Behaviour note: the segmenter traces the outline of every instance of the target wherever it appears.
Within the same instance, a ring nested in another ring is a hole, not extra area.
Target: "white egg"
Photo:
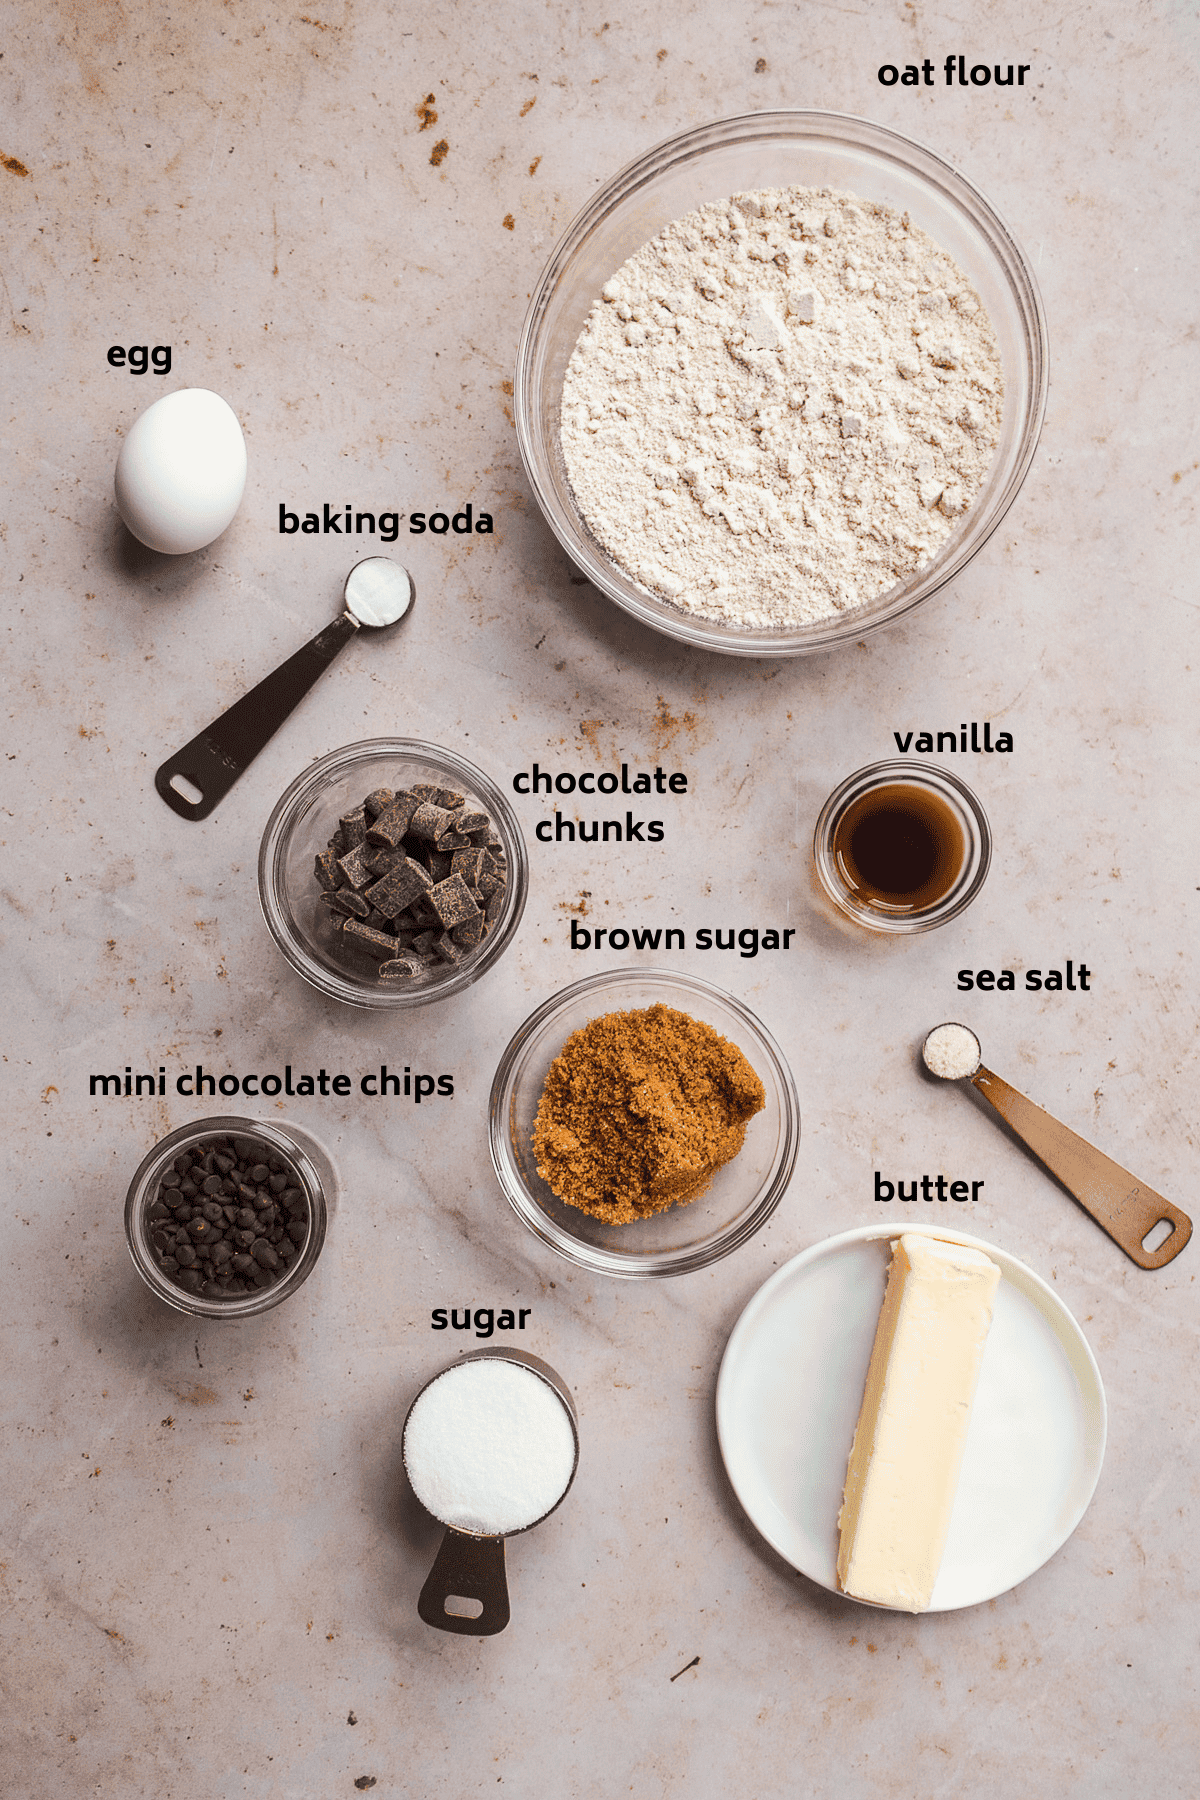
[[[238,419],[224,399],[209,390],[188,387],[156,401],[136,420],[122,447],[116,468],[115,495],[122,518],[132,534],[148,547],[167,554],[184,554],[207,546],[229,526],[243,497],[247,470],[245,441]]]

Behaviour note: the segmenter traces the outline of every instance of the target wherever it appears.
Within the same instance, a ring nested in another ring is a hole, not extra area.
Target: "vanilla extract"
[[[846,808],[833,833],[832,851],[842,877],[861,904],[887,911],[920,913],[938,905],[955,887],[967,856],[967,840],[956,810],[932,788],[895,781],[868,790]]]

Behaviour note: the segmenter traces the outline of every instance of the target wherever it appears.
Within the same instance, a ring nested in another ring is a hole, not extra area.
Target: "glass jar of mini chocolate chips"
[[[195,1122],[170,1134],[153,1148],[137,1170],[127,1194],[125,1217],[127,1242],[137,1271],[156,1295],[180,1311],[204,1317],[240,1318],[268,1310],[297,1289],[314,1267],[324,1242],[329,1197],[314,1161],[285,1125],[236,1117],[218,1117]]]

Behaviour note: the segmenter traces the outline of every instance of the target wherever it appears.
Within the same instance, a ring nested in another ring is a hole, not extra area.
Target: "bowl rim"
[[[324,995],[364,1010],[398,1012],[447,999],[470,987],[495,964],[514,938],[526,904],[529,879],[528,853],[521,825],[513,807],[493,778],[457,752],[422,740],[390,737],[365,739],[337,748],[308,765],[284,790],[271,811],[260,842],[257,869],[259,904],[273,940],[288,963],[309,985]],[[412,761],[454,777],[486,803],[494,827],[504,837],[509,860],[506,909],[474,959],[435,982],[411,991],[360,981],[332,972],[316,961],[290,931],[276,888],[282,886],[282,866],[290,836],[305,800],[330,775],[370,759]]]
[[[1048,397],[1048,340],[1045,312],[1036,277],[1013,232],[985,195],[943,156],[917,140],[860,116],[819,109],[780,108],[730,115],[672,134],[625,164],[598,188],[560,235],[530,298],[518,344],[514,381],[516,434],[523,467],[541,514],[565,552],[593,585],[643,625],[692,648],[745,657],[797,656],[829,651],[891,625],[952,582],[988,541],[1008,513],[1027,476],[1040,439]],[[1011,292],[1025,338],[1028,390],[1008,470],[983,515],[968,507],[962,526],[932,559],[893,588],[854,609],[799,626],[775,630],[734,626],[685,613],[642,591],[560,514],[556,498],[539,471],[541,434],[534,381],[536,345],[550,301],[571,258],[611,207],[627,200],[666,167],[697,160],[710,149],[782,133],[794,138],[808,136],[870,153],[921,181],[969,221],[986,243]]]
[[[488,1133],[492,1165],[504,1196],[531,1233],[567,1260],[588,1271],[626,1279],[661,1278],[694,1272],[724,1259],[749,1239],[774,1213],[794,1175],[801,1133],[801,1115],[797,1091],[790,1067],[772,1033],[751,1009],[726,989],[684,972],[655,967],[601,970],[558,990],[532,1011],[514,1033],[500,1058],[489,1094]],[[780,1143],[773,1164],[752,1207],[713,1239],[678,1251],[621,1253],[583,1244],[541,1211],[522,1178],[511,1152],[511,1091],[520,1063],[544,1022],[582,996],[602,989],[619,990],[644,983],[683,988],[730,1009],[758,1042],[770,1064],[781,1096]]]

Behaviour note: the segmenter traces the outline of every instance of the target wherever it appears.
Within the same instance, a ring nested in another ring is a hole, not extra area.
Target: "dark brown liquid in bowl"
[[[963,868],[967,849],[965,833],[952,805],[928,788],[891,782],[860,797],[847,808],[834,833],[833,854],[845,880],[863,903],[916,912],[936,906],[953,888]]]

